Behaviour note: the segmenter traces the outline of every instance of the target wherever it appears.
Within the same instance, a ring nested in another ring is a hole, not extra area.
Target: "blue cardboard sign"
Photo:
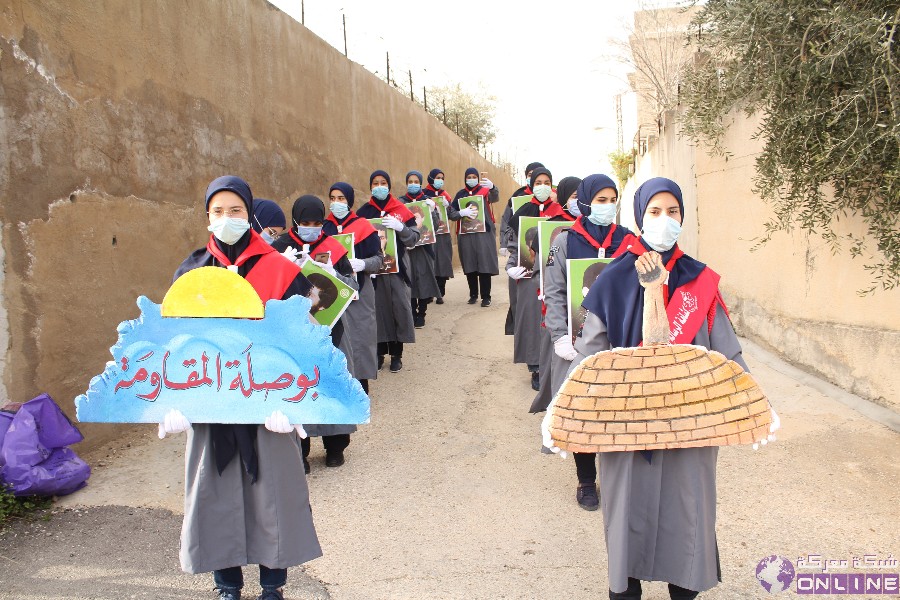
[[[358,381],[349,374],[345,355],[332,344],[328,327],[309,322],[310,301],[302,296],[267,301],[263,319],[162,317],[160,306],[142,295],[137,301],[141,316],[118,325],[119,341],[110,349],[113,357],[101,375],[92,378],[87,392],[75,399],[77,419],[83,422],[161,422],[169,409],[178,409],[193,423],[261,424],[274,410],[281,410],[293,424],[367,424],[370,414],[369,399]]]

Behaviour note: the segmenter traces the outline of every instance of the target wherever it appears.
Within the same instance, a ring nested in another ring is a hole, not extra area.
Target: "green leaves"
[[[755,191],[774,208],[763,242],[776,233],[798,227],[823,236],[836,252],[843,242],[848,244],[851,255],[866,255],[874,288],[890,289],[900,284],[900,55],[900,3],[869,0],[809,2],[802,0],[709,0],[695,17],[692,27],[700,32],[696,60],[685,72],[681,98],[687,108],[683,117],[684,133],[720,152],[726,114],[735,109],[764,114],[757,136],[764,141],[764,149],[756,161]],[[837,234],[833,227],[838,218],[846,214],[861,215],[867,227],[867,240]]]

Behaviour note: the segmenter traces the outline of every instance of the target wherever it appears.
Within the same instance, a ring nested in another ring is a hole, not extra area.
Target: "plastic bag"
[[[84,486],[90,474],[90,467],[70,449],[65,447],[83,440],[83,436],[47,394],[43,394],[19,406],[17,412],[0,411],[0,484],[5,484],[17,496],[39,495],[48,496],[69,494]]]

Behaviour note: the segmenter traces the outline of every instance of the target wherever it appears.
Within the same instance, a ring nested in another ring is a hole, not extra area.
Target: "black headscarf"
[[[353,188],[350,184],[343,182],[337,182],[333,184],[329,190],[329,195],[332,191],[337,190],[342,192],[346,198],[348,202],[348,208],[352,208],[354,203],[355,197],[355,193]]]
[[[544,167],[536,167],[532,172],[531,178],[530,176],[529,181],[529,187],[534,191],[534,183],[538,176],[542,174],[546,175],[550,178],[552,186],[552,175],[550,171]]]
[[[212,181],[207,188],[205,200],[205,207],[208,212],[210,201],[215,194],[221,191],[231,191],[241,197],[247,209],[248,215],[252,214],[253,202],[253,196],[249,186],[244,180],[237,176],[225,176],[219,177]]]
[[[376,170],[370,175],[369,180],[369,185],[371,190],[372,183],[376,176],[382,176],[386,179],[389,190],[392,186],[390,175],[386,171],[382,170]]]
[[[569,176],[561,179],[557,185],[557,199],[560,205],[566,210],[568,210],[567,204],[570,197],[575,192],[582,180],[579,177]]]
[[[435,168],[430,171],[428,176],[427,179],[428,184],[433,185],[436,177],[439,174],[444,174],[443,170]]]
[[[323,201],[315,195],[304,195],[295,200],[292,210],[292,217],[295,227],[304,221],[323,222],[325,218],[325,210]]]

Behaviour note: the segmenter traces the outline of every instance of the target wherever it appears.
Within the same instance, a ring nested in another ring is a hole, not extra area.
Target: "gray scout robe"
[[[529,279],[522,279],[516,280],[516,307],[514,325],[514,364],[540,365],[541,302],[538,296],[540,282],[540,268],[539,261],[535,262],[533,276]],[[509,253],[506,265],[507,269],[518,265],[518,245],[517,241],[508,241],[507,248]]]
[[[321,556],[322,552],[314,528],[299,439],[296,433],[273,433],[259,425],[256,442],[259,468],[258,480],[252,485],[237,453],[220,476],[217,471],[208,424],[196,424],[187,432],[184,517],[181,538],[180,558],[182,569],[189,573],[199,573],[251,564],[261,564],[274,569],[296,566]]]
[[[410,288],[403,279],[400,273],[377,276],[375,296],[378,342],[388,342],[415,343],[415,332],[411,304]],[[421,236],[417,227],[404,226],[402,230],[397,232],[398,243],[402,243],[407,249],[413,248]],[[407,273],[411,272],[408,250],[404,255],[402,260]]]
[[[687,589],[701,592],[713,588],[721,579],[715,528],[716,504],[715,473],[718,447],[653,450],[650,463],[641,452],[603,452],[600,462],[601,505],[605,524],[610,590],[618,593],[626,591],[628,577],[649,581],[664,581]],[[705,323],[691,343],[720,352],[749,371],[741,355],[741,348],[730,322],[722,307],[718,306],[711,335]],[[571,363],[576,366],[586,357],[610,348],[604,323],[594,314],[588,313],[581,337],[574,346],[580,355]]]
[[[436,279],[434,258],[429,254],[437,244],[433,244],[430,248],[423,246],[414,247],[408,251],[410,270],[409,275],[411,283],[410,290],[411,298],[423,299],[441,297]]]
[[[438,234],[436,243],[433,247],[435,252],[435,275],[438,277],[449,278],[453,278],[453,267],[452,263],[453,255],[453,250],[452,237],[450,233]]]
[[[359,298],[351,303],[342,317],[344,321],[344,337],[351,338],[353,362],[349,370],[356,379],[377,379],[377,345],[378,339],[377,330],[375,300],[375,287],[374,280],[369,274],[375,272],[383,266],[383,254],[364,259],[366,266],[363,272],[366,279],[359,294]]]
[[[464,273],[480,273],[494,275],[499,274],[498,259],[495,232],[496,228],[489,215],[486,215],[486,233],[477,233],[461,234],[457,236],[457,246],[460,260]],[[453,221],[461,220],[456,200],[448,208],[448,217]],[[495,185],[488,194],[488,202],[496,203],[500,194]],[[486,211],[491,209],[485,206]]]
[[[514,328],[516,305],[516,280],[508,279],[509,307],[505,324],[504,331],[505,335],[514,335]],[[512,230],[508,223],[512,216],[511,197],[501,217],[499,230],[500,234],[500,246],[504,248],[508,247],[512,234]]]

